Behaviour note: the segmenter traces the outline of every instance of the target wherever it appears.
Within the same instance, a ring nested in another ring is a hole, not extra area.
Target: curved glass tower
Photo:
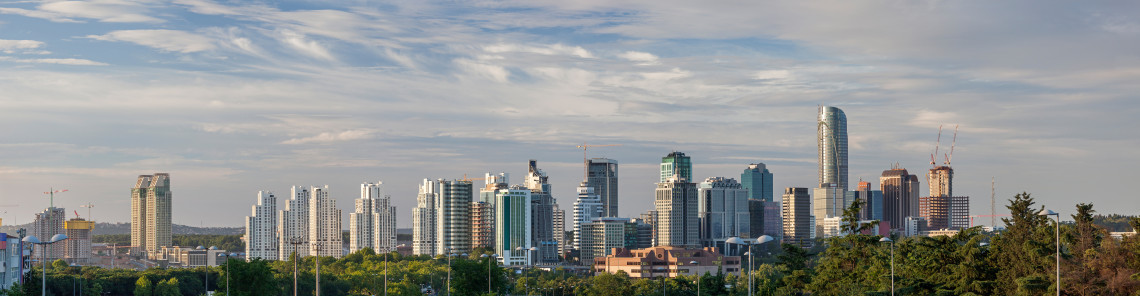
[[[837,107],[827,106],[820,106],[818,113],[817,136],[818,149],[819,183],[821,188],[830,187],[826,184],[836,184],[839,189],[847,189],[848,163],[848,151],[847,120],[843,111]]]

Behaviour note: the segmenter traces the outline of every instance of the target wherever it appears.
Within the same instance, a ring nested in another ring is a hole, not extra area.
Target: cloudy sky
[[[52,187],[69,189],[55,203],[70,210],[92,201],[96,220],[125,223],[129,217],[128,193],[138,174],[170,172],[175,201],[174,223],[239,227],[261,189],[287,196],[290,185],[328,185],[340,208],[350,212],[361,182],[382,180],[399,209],[399,226],[410,228],[417,187],[423,178],[456,178],[508,171],[519,184],[532,157],[550,175],[559,204],[569,209],[581,174],[581,142],[623,145],[589,150],[590,157],[609,157],[620,161],[621,214],[630,217],[649,209],[660,157],[676,149],[693,156],[695,177],[738,176],[748,163],[763,162],[775,173],[775,187],[811,187],[816,181],[815,117],[818,104],[844,108],[849,120],[851,183],[861,178],[877,185],[880,172],[896,162],[921,176],[928,168],[940,125],[944,126],[942,153],[950,146],[954,125],[960,126],[954,158],[956,194],[972,196],[972,214],[990,214],[990,178],[995,178],[999,209],[1014,193],[1028,191],[1050,208],[1068,215],[1077,202],[1092,202],[1101,213],[1138,214],[1140,207],[1129,184],[1138,180],[1140,114],[1140,3],[1121,1],[750,1],[715,3],[704,1],[315,1],[311,2],[179,0],[171,1],[98,0],[94,1],[0,1],[0,202],[5,224],[26,222],[49,202],[41,193]]]

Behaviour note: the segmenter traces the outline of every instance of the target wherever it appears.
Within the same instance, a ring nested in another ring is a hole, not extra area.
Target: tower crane
[[[956,145],[956,137],[958,129],[958,125],[955,125],[955,129],[953,138],[952,143],[951,149],[948,155],[945,156],[945,162],[946,166],[950,166],[953,153],[955,145]]]
[[[584,175],[584,179],[588,178],[588,165],[587,152],[588,148],[593,147],[609,147],[622,146],[622,144],[613,144],[595,145],[591,145],[584,142],[582,145],[578,145],[575,147],[583,150],[583,160],[584,170],[583,168]]]
[[[57,193],[67,192],[68,190],[69,189],[55,190],[53,189],[55,188],[51,188],[50,191],[43,193],[49,195],[51,199],[50,202],[50,207],[54,209],[54,194]]]
[[[89,213],[89,214],[87,219],[93,221],[94,221],[91,215],[91,210],[95,205],[91,202],[87,203],[89,204],[80,205],[80,207],[87,208]]]
[[[940,147],[940,140],[942,129],[942,125],[940,125],[939,128],[938,135],[936,143],[936,148],[933,154],[931,154],[931,159],[930,164],[932,165],[932,169],[937,167],[936,162],[936,156]]]

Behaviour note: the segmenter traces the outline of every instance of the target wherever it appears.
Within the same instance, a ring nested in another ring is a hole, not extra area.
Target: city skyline
[[[760,2],[727,6],[651,2],[497,3],[274,3],[185,0],[169,2],[4,3],[0,5],[0,122],[0,201],[20,206],[3,208],[4,225],[28,223],[49,204],[40,193],[52,187],[72,190],[54,204],[71,210],[92,202],[95,222],[130,222],[130,180],[150,172],[168,172],[175,179],[172,220],[175,224],[239,227],[258,191],[288,192],[292,185],[329,184],[331,197],[347,212],[360,182],[383,180],[399,212],[399,228],[411,228],[419,181],[457,178],[504,171],[523,177],[528,159],[541,160],[561,209],[571,209],[582,172],[579,143],[623,145],[587,150],[587,157],[620,161],[619,217],[634,217],[650,209],[661,155],[681,150],[693,159],[693,179],[736,176],[751,163],[764,163],[775,176],[773,188],[817,187],[815,116],[819,105],[841,107],[847,118],[849,181],[874,180],[895,163],[915,174],[927,171],[939,125],[959,125],[953,194],[970,197],[972,215],[990,214],[990,177],[996,178],[997,214],[1008,212],[1001,204],[1018,192],[1030,192],[1043,205],[1067,218],[1075,202],[1093,202],[1102,214],[1138,214],[1140,209],[1121,188],[1101,185],[1140,177],[1130,166],[1140,160],[1123,149],[1138,144],[1133,81],[1140,8],[1126,4],[1073,4],[1022,2],[1011,5],[977,2],[927,3],[794,3]],[[1100,173],[1054,177],[1057,171]]]

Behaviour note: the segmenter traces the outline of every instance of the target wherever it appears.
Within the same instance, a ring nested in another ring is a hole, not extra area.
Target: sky
[[[129,222],[129,192],[139,174],[170,173],[176,224],[241,227],[261,189],[276,192],[280,210],[291,186],[329,185],[346,225],[361,183],[382,181],[398,210],[398,226],[409,228],[417,190],[423,179],[480,177],[487,172],[508,172],[520,184],[530,158],[549,174],[556,200],[570,210],[582,172],[582,143],[619,145],[589,149],[588,156],[619,160],[621,216],[634,217],[651,208],[660,157],[677,150],[692,156],[694,178],[738,177],[749,163],[767,163],[779,195],[784,187],[812,187],[817,183],[816,114],[819,105],[839,106],[848,116],[850,183],[863,179],[878,187],[878,175],[896,163],[924,179],[942,127],[940,155],[954,145],[955,194],[971,196],[972,215],[990,215],[991,179],[1000,215],[1013,194],[1024,192],[1067,218],[1077,203],[1093,203],[1100,214],[1140,214],[1140,206],[1128,185],[1140,178],[1135,147],[1140,146],[1140,83],[1140,3],[1129,1],[683,1],[662,0],[545,1],[329,1],[96,0],[92,1],[0,1],[0,216],[6,224],[27,222],[50,203],[42,191],[69,189],[56,197],[55,205],[89,215],[79,205],[93,203],[92,217],[103,222]]]

